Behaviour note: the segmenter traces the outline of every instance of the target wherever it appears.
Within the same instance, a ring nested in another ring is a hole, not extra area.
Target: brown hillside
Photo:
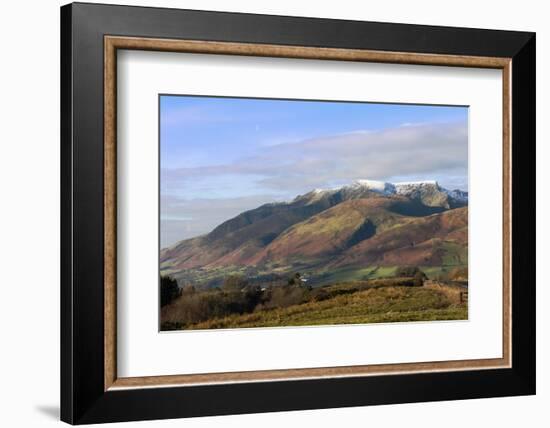
[[[468,222],[468,206],[448,210],[444,208],[426,206],[419,200],[400,195],[383,195],[371,192],[354,195],[331,194],[321,197],[312,193],[297,198],[290,203],[268,204],[246,212],[222,224],[209,234],[180,242],[174,246],[161,252],[161,267],[169,272],[182,272],[195,269],[206,271],[222,269],[220,275],[224,275],[224,268],[256,267],[268,272],[274,266],[278,266],[280,271],[291,270],[296,266],[333,268],[363,268],[369,266],[417,265],[424,266],[462,266],[467,264]]]
[[[362,265],[397,265],[443,265],[446,257],[451,257],[456,264],[465,263],[467,258],[467,245],[468,235],[467,231],[468,207],[463,207],[426,217],[414,218],[378,233],[370,239],[363,241],[348,249],[331,264],[335,266]]]
[[[289,228],[264,249],[247,262],[254,264],[260,264],[268,262],[280,262],[299,259],[304,261],[336,254],[349,246],[350,241],[354,243],[370,238],[386,228],[400,222],[407,221],[405,217],[391,211],[392,205],[397,201],[401,202],[404,198],[394,197],[378,197],[374,198],[350,200],[339,204]],[[363,236],[359,236],[363,225]],[[358,238],[353,242],[354,235]]]

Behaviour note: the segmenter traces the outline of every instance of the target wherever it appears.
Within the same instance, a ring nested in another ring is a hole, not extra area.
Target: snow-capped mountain
[[[317,189],[304,195],[298,196],[295,201],[301,200],[305,202],[310,203],[326,198],[346,200],[367,197],[373,193],[385,196],[403,196],[415,200],[421,201],[423,205],[434,207],[442,207],[448,209],[463,206],[468,204],[468,192],[457,189],[449,190],[442,187],[434,180],[410,182],[399,182],[393,183],[389,182],[365,179],[354,180],[351,184],[332,189]]]
[[[161,251],[161,269],[185,283],[204,274],[204,269],[224,267],[217,276],[206,276],[207,286],[216,286],[226,274],[226,267],[258,267],[262,272],[277,266],[290,271],[295,268],[295,261],[300,260],[302,271],[313,271],[330,264],[331,268],[362,269],[366,266],[385,266],[408,265],[441,266],[445,258],[462,264],[467,258],[468,193],[457,190],[450,191],[441,187],[436,181],[394,183],[370,180],[357,180],[335,189],[315,189],[290,201],[264,204],[227,220],[205,235],[181,241]]]

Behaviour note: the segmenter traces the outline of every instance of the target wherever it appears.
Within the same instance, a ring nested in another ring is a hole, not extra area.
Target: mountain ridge
[[[253,267],[265,271],[272,269],[280,271],[311,268],[315,266],[352,267],[360,268],[367,265],[402,264],[419,264],[435,265],[452,260],[458,264],[464,264],[467,253],[467,216],[468,193],[457,189],[449,191],[434,181],[392,183],[372,180],[357,180],[348,185],[333,189],[315,189],[288,202],[265,204],[242,213],[220,224],[208,234],[181,241],[161,251],[161,271],[185,279],[187,273],[199,270],[248,269]]]
[[[457,206],[467,204],[468,200],[468,192],[457,189],[449,190],[440,186],[436,180],[432,180],[401,182],[390,182],[366,179],[359,179],[354,181],[350,184],[331,189],[315,189],[303,195],[298,195],[293,201],[306,197],[314,197],[318,198],[324,196],[343,192],[348,193],[355,193],[369,191],[388,196],[391,195],[401,195],[418,198],[425,198],[429,195],[437,194],[440,200],[448,199],[449,205]]]

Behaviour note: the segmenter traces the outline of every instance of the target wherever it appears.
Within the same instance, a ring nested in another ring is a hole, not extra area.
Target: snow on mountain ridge
[[[462,203],[467,203],[468,201],[468,192],[467,192],[457,189],[451,191],[444,189],[445,192],[452,198]]]
[[[333,194],[342,191],[350,191],[355,193],[367,190],[385,195],[398,195],[409,196],[430,194],[439,193],[443,193],[460,203],[468,203],[468,192],[457,189],[453,190],[449,190],[442,188],[436,180],[397,182],[393,183],[379,180],[361,179],[357,179],[350,184],[335,188],[329,189],[323,189],[317,188],[306,194],[316,199],[323,197],[323,195]]]
[[[364,179],[355,180],[349,187],[363,187],[368,189],[374,191],[385,194],[394,194],[396,190],[394,184],[388,182],[373,180]]]
[[[433,192],[442,191],[437,181],[432,180],[428,181],[404,182],[395,183],[396,193],[402,195],[409,195],[413,193],[424,192],[429,191]]]
[[[415,186],[430,185],[434,185],[438,186],[438,182],[435,180],[426,180],[422,181],[415,181],[401,182],[397,182],[393,184],[396,186]]]

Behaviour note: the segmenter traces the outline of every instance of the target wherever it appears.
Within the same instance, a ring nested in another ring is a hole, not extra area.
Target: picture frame
[[[401,403],[535,394],[535,33],[517,32],[200,11],[72,3],[61,8],[61,420],[73,424],[79,424]],[[395,364],[298,368],[161,376],[125,377],[117,376],[117,178],[117,52],[123,50],[203,54],[434,66],[502,69],[503,189],[503,255],[502,358],[494,359],[431,361]]]

